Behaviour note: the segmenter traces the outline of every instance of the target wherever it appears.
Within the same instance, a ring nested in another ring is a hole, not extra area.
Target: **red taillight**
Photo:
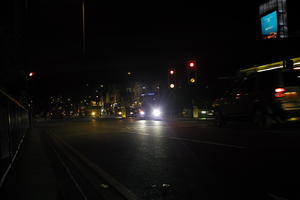
[[[283,88],[276,88],[275,91],[276,93],[280,93],[285,92],[285,89]]]
[[[284,93],[286,90],[283,88],[276,88],[275,91],[275,97],[281,97],[285,96]]]

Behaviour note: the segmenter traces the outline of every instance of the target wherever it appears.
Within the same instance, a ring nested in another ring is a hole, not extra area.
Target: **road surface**
[[[299,130],[295,128],[271,130],[259,130],[246,126],[239,126],[232,124],[225,128],[215,128],[210,121],[160,121],[128,119],[124,120],[104,120],[87,119],[83,120],[75,120],[53,121],[41,123],[36,127],[45,135],[50,134],[59,141],[67,144],[80,153],[89,164],[95,166],[119,184],[121,188],[141,199],[196,199],[233,199],[299,199],[300,174],[299,153]],[[77,178],[76,182],[85,194],[89,193],[83,181]],[[101,184],[103,188],[111,186],[108,184]],[[76,172],[72,171],[73,174],[76,180]]]

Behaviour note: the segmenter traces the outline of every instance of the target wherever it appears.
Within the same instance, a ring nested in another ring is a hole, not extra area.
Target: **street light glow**
[[[195,78],[191,78],[190,81],[191,83],[195,83],[196,82]]]

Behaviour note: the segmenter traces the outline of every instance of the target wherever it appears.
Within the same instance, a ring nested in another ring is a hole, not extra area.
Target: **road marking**
[[[7,176],[15,160],[17,155],[24,140],[25,134],[24,134],[20,141],[19,145],[18,146],[17,150],[14,155],[11,162],[5,172],[1,179],[0,184],[0,188],[2,187]]]
[[[281,134],[298,134],[299,132],[299,130],[294,130],[296,131],[290,130],[286,131],[288,130],[265,130],[262,132],[266,133]]]
[[[87,196],[85,194],[79,184],[76,180],[71,171],[64,161],[63,160],[62,158],[56,150],[53,145],[54,144],[50,144],[50,145],[52,149],[55,153],[57,157],[65,169],[70,178],[79,192],[83,198],[84,200],[88,200]]]
[[[215,145],[220,146],[233,148],[244,149],[247,147],[236,145],[234,145],[221,143],[209,141],[205,141],[190,139],[186,138],[172,137],[164,137],[167,138],[177,140],[181,140],[191,142],[203,144]]]
[[[268,193],[268,197],[269,196],[275,200],[289,200],[287,198],[281,197],[278,196],[271,193]]]
[[[139,198],[125,186],[123,185],[114,178],[109,174],[102,169],[97,165],[91,161],[78,151],[69,144],[64,141],[53,134],[48,134],[50,135],[67,148],[77,157],[85,164],[97,174],[97,175],[105,180],[119,192],[124,197],[129,200],[136,200]]]
[[[136,134],[140,135],[156,137],[170,139],[174,140],[178,140],[190,142],[202,144],[214,145],[219,146],[233,148],[241,149],[245,149],[248,147],[238,145],[228,144],[221,143],[210,141],[204,141],[192,139],[186,138],[175,137],[161,136],[156,136],[146,133],[141,133],[131,132],[127,132],[130,134]]]

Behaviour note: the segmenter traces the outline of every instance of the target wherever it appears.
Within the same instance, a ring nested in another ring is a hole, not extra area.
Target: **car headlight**
[[[154,117],[157,117],[161,116],[161,112],[160,109],[154,109],[152,114],[153,114]]]
[[[143,110],[140,110],[140,115],[143,115],[141,116],[145,115],[145,112]]]

